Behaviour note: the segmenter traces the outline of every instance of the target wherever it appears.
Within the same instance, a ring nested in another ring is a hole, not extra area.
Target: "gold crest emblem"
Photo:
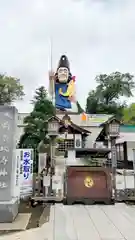
[[[87,188],[91,188],[94,184],[94,183],[93,179],[89,176],[87,176],[84,180],[84,184]]]

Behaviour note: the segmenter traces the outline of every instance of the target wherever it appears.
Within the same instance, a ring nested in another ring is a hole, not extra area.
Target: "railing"
[[[124,169],[122,168],[129,169],[133,169],[133,162],[129,161],[127,163],[125,167],[125,162],[123,161],[117,160],[117,168],[120,169]],[[108,159],[105,164],[107,166],[111,166],[111,159]]]

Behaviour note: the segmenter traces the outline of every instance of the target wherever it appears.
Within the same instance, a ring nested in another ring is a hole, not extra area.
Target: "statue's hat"
[[[68,59],[66,55],[62,55],[59,61],[58,68],[59,69],[61,67],[65,67],[69,69],[70,69],[69,63]]]

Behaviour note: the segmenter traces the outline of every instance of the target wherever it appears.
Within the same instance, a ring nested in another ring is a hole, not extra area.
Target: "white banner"
[[[45,168],[46,164],[47,153],[39,153],[38,158],[38,173],[42,173],[40,172]]]
[[[13,189],[13,197],[18,197],[16,198],[20,199],[20,153],[19,149],[16,149],[15,160],[15,165],[14,163],[15,169],[14,174]]]
[[[62,177],[59,175],[54,175],[52,178],[52,188],[53,190],[57,190],[62,188]]]
[[[20,194],[22,198],[31,195],[33,190],[33,162],[34,154],[33,149],[19,149],[20,153],[21,164],[20,165]]]

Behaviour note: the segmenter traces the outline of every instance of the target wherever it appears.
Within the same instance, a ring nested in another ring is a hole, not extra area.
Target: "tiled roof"
[[[71,127],[77,130],[82,133],[87,134],[87,135],[91,133],[92,132],[78,125],[73,122],[72,121],[71,119],[70,123],[70,127]],[[53,116],[46,121],[48,121],[52,119],[54,119],[59,120],[57,121],[63,125],[64,124],[63,119],[58,116]]]
[[[112,117],[113,117],[113,115],[101,114],[86,114],[86,119],[85,121],[81,119],[82,114],[69,114],[71,113],[67,114],[70,116],[72,122],[82,127],[90,126],[93,127],[97,127],[104,123],[105,122]],[[62,114],[57,114],[57,115],[61,120],[62,118],[64,114],[64,113]]]

